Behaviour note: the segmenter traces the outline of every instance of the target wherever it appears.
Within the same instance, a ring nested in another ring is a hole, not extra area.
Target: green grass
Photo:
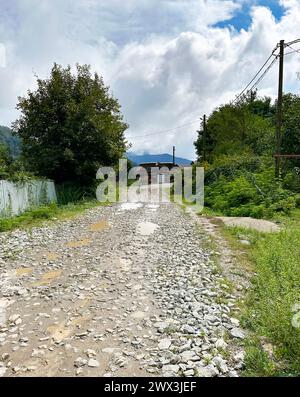
[[[248,377],[264,377],[275,376],[278,374],[277,363],[276,364],[273,357],[272,357],[265,351],[263,349],[258,338],[251,338],[246,342],[245,349],[246,354],[245,357],[245,365],[246,369],[243,374]]]
[[[298,208],[293,210],[292,210],[290,215],[289,216],[281,215],[283,214],[278,214],[271,219],[272,220],[280,224],[284,227],[289,228],[296,228],[300,229],[300,209]]]
[[[299,226],[300,220],[299,211],[294,211],[293,216],[279,219],[283,229],[278,233],[262,233],[249,229],[222,227],[223,234],[229,243],[234,252],[241,251],[243,260],[249,263],[248,269],[253,271],[252,288],[247,297],[243,309],[242,324],[252,332],[255,342],[248,341],[246,360],[246,375],[267,376],[296,376],[300,374],[300,328],[295,328],[292,324],[292,318],[297,313],[293,311],[293,306],[300,302],[300,230]],[[257,343],[265,339],[274,346],[274,354],[270,358],[263,348],[263,343]],[[252,244],[245,246],[238,241],[245,238]],[[239,267],[243,266],[242,262],[236,261]]]
[[[51,205],[34,208],[23,213],[21,215],[9,218],[0,218],[0,232],[8,231],[16,229],[20,229],[29,228],[42,225],[46,221],[54,221],[60,219],[68,219],[74,217],[85,210],[102,204],[95,200],[90,200],[88,201],[81,201],[77,203],[71,203],[64,205],[51,204]]]
[[[300,327],[296,328],[292,323],[293,317],[299,313],[299,326],[300,324],[300,308],[296,312],[292,306],[300,303],[300,209],[293,209],[289,216],[278,213],[271,219],[280,225],[282,230],[278,233],[263,233],[255,230],[236,227],[227,227],[219,219],[211,220],[219,225],[221,233],[231,247],[237,271],[246,271],[252,279],[252,285],[245,300],[241,305],[242,313],[241,319],[243,326],[250,331],[250,337],[246,342],[245,376],[300,376]],[[222,214],[205,207],[201,214],[213,218]],[[250,245],[243,245],[239,240],[248,240]],[[273,346],[272,355],[268,350],[267,345]]]

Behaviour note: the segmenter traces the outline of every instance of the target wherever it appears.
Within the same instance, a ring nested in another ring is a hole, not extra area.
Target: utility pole
[[[173,165],[175,165],[175,150],[176,150],[175,146],[173,146]]]
[[[203,118],[203,161],[207,160],[206,159],[206,115],[204,115]]]
[[[283,94],[283,79],[284,57],[284,40],[281,40],[279,44],[280,49],[279,60],[279,78],[278,89],[277,110],[277,114],[276,137],[276,143],[275,172],[275,176],[277,179],[280,175],[280,161],[281,147],[282,125],[282,116]]]

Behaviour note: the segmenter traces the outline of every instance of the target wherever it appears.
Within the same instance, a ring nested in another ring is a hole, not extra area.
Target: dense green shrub
[[[245,153],[241,155],[231,156],[219,156],[214,160],[213,164],[208,164],[205,168],[205,183],[208,184],[212,183],[218,180],[222,176],[228,179],[228,180],[233,179],[238,175],[245,169],[249,172],[253,172],[257,171],[263,167],[264,162],[264,158],[256,156],[251,156]]]
[[[65,205],[71,203],[76,203],[82,200],[91,199],[95,199],[96,191],[96,187],[92,185],[88,186],[82,186],[78,184],[71,183],[65,182],[67,183],[61,184],[56,186],[57,200],[59,205]]]
[[[300,170],[297,168],[293,168],[293,170],[286,173],[286,174],[283,179],[283,184],[284,188],[300,193]]]
[[[205,190],[205,204],[209,207],[228,216],[249,216],[257,218],[270,218],[277,212],[281,212],[287,214],[298,205],[300,200],[295,193],[285,188],[283,183],[275,179],[274,174],[274,168],[272,167],[262,159],[249,158],[246,161],[244,157],[233,159],[232,163],[230,158],[221,160],[222,165],[218,162],[209,168],[210,175],[206,177]],[[249,171],[251,164],[253,171]],[[213,173],[215,178],[210,178]]]

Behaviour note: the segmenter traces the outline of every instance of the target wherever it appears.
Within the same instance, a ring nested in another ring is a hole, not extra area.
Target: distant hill
[[[173,160],[173,156],[169,154],[166,153],[162,154],[151,154],[145,153],[142,155],[135,154],[134,152],[128,152],[127,154],[127,158],[135,164],[137,165],[138,164],[152,162],[172,162]],[[185,159],[186,158],[175,157],[175,163],[181,165],[189,165],[191,164],[191,160]]]
[[[20,141],[18,137],[12,135],[12,131],[7,127],[3,126],[0,126],[0,143],[1,143],[9,147],[11,153],[13,157],[17,157],[20,153],[20,145],[21,147]]]

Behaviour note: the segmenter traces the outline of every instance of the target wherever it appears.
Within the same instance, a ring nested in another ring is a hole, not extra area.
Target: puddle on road
[[[48,252],[50,253],[46,253],[46,256],[47,260],[51,261],[55,261],[59,259],[60,255],[56,253],[52,252]]]
[[[49,326],[47,329],[47,331],[51,336],[54,341],[59,343],[63,341],[65,339],[70,336],[71,332],[71,328],[66,327],[63,322],[61,324]]]
[[[71,248],[77,248],[90,245],[91,241],[91,239],[81,239],[83,240],[76,241],[72,241],[66,244],[66,247]]]
[[[137,225],[137,233],[141,234],[142,235],[147,236],[153,234],[156,229],[160,227],[156,224],[149,222],[142,222]]]
[[[134,210],[142,207],[144,205],[141,203],[136,203],[132,202],[134,203],[127,202],[129,203],[124,203],[120,206],[119,210],[123,211],[130,210]]]
[[[47,328],[47,331],[55,342],[59,343],[70,336],[85,323],[92,317],[88,316],[80,316],[70,321],[70,325],[66,325],[66,322],[64,322],[57,324],[52,325]]]
[[[159,205],[155,204],[148,204],[146,207],[146,208],[151,210],[152,212],[156,212],[159,207]]]
[[[15,271],[16,276],[20,277],[24,275],[26,275],[32,272],[33,270],[33,268],[17,268]]]
[[[50,283],[61,276],[62,271],[60,270],[54,270],[56,271],[51,271],[44,274],[42,276],[40,280],[32,284],[32,286],[41,286],[46,285]]]
[[[71,326],[80,328],[80,327],[92,317],[88,316],[80,316],[82,317],[75,318],[75,319],[71,321]]]
[[[42,276],[42,280],[45,281],[47,281],[55,279],[59,277],[60,277],[60,276],[62,272],[61,270],[54,270],[56,271],[51,271],[46,273]]]
[[[83,308],[87,307],[90,303],[91,302],[91,298],[87,297],[83,299],[78,303],[79,304],[75,307],[79,308]]]
[[[91,225],[90,227],[90,231],[94,232],[98,232],[103,230],[109,227],[109,223],[107,221],[103,220],[99,222]]]

